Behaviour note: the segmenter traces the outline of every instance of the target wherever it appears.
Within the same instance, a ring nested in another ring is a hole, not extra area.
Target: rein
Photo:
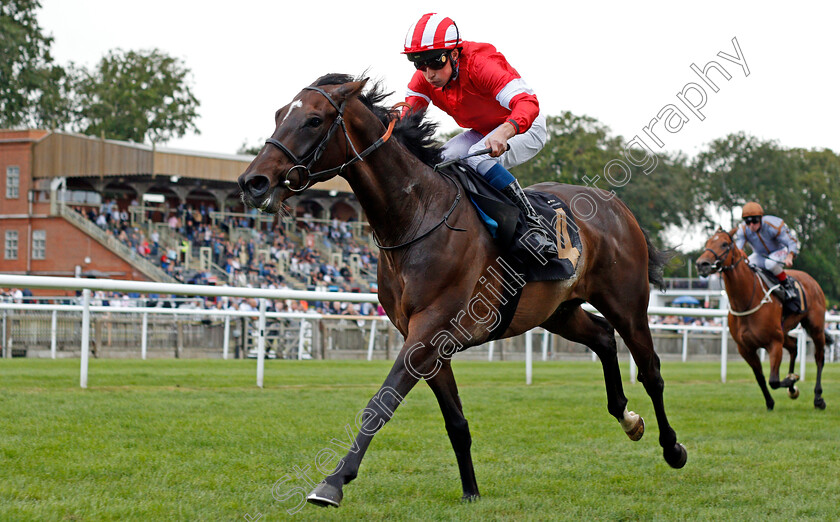
[[[763,297],[757,306],[749,310],[741,312],[734,311],[730,305],[729,313],[735,316],[740,317],[750,315],[756,312],[764,305],[772,301],[771,294],[776,288],[781,286],[778,284],[772,287],[767,288]],[[759,281],[763,289],[765,286],[763,281]],[[755,278],[754,280],[753,295],[755,294]],[[754,273],[754,277],[760,279],[759,275]]]
[[[408,246],[420,241],[428,236],[437,229],[444,225],[451,230],[456,231],[466,231],[466,229],[451,226],[448,222],[448,219],[454,211],[460,201],[462,196],[460,186],[452,177],[445,173],[438,172],[456,186],[457,192],[455,199],[447,212],[441,220],[433,227],[421,235],[401,244],[390,246],[386,246],[381,244],[375,234],[372,234],[375,245],[380,249],[388,251],[400,249]]]
[[[302,158],[298,158],[292,151],[278,140],[273,138],[267,138],[266,143],[274,146],[279,149],[295,163],[286,173],[284,183],[288,189],[294,192],[301,192],[308,188],[312,183],[325,176],[335,173],[341,174],[347,167],[362,160],[370,154],[387,142],[391,135],[397,120],[392,118],[384,135],[359,154],[350,139],[345,123],[343,115],[346,104],[346,100],[339,105],[330,97],[328,93],[319,87],[308,86],[303,89],[315,91],[323,95],[339,113],[321,142],[310,152]],[[340,166],[312,173],[311,168],[321,157],[333,135],[340,126],[342,130],[346,141],[354,156]],[[299,169],[304,173],[305,183],[298,188],[292,188],[289,177],[291,173]],[[303,163],[311,157],[307,165]]]

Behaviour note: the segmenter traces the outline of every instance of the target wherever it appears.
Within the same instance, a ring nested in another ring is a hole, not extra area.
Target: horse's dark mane
[[[434,139],[438,124],[424,119],[425,113],[423,111],[405,116],[396,123],[392,136],[422,161],[428,165],[432,166],[442,161],[441,150],[441,144]],[[388,126],[390,109],[382,104],[385,99],[394,93],[385,92],[381,81],[377,80],[367,91],[359,96],[359,100],[380,119],[384,125]],[[314,82],[313,86],[336,85],[362,80],[349,75],[335,73],[323,76]]]

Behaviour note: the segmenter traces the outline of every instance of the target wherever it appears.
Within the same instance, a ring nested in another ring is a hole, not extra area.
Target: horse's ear
[[[347,100],[360,94],[367,82],[369,78],[363,78],[362,80],[343,84],[334,92],[334,97],[338,98],[338,102]]]

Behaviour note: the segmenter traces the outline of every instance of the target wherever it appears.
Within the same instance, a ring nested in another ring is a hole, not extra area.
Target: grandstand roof
[[[250,155],[231,155],[163,148],[130,142],[112,140],[56,131],[30,131],[29,137],[35,138],[33,146],[33,177],[37,179],[61,177],[113,177],[137,175],[164,176],[174,176],[217,181],[236,182],[237,178],[247,167],[254,158]],[[351,193],[350,185],[342,178],[336,177],[318,185],[317,189]]]

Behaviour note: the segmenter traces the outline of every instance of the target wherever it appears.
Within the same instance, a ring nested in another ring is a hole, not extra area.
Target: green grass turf
[[[673,470],[663,461],[651,404],[641,385],[624,382],[630,408],[645,416],[648,430],[640,442],[631,442],[607,411],[600,364],[588,362],[536,362],[533,386],[524,386],[524,363],[455,361],[453,365],[473,438],[473,456],[482,499],[463,505],[456,464],[434,396],[425,384],[418,385],[373,442],[356,480],[345,487],[342,507],[337,510],[307,506],[291,517],[297,501],[294,487],[308,488],[294,469],[310,466],[309,477],[320,480],[315,457],[335,439],[346,440],[345,428],[381,384],[391,364],[383,362],[266,361],[265,389],[255,388],[255,361],[181,360],[91,360],[88,391],[79,389],[78,360],[16,360],[0,360],[0,520],[246,520],[285,520],[779,520],[838,520],[840,514],[840,365],[827,365],[823,383],[828,410],[819,412],[812,407],[815,366],[809,363],[800,398],[792,402],[782,390],[775,391],[776,409],[769,413],[746,363],[730,362],[728,384],[720,384],[717,363],[665,363],[666,407],[679,438],[690,454],[685,469]],[[284,502],[272,498],[272,487],[286,475],[291,478],[274,491]]]

